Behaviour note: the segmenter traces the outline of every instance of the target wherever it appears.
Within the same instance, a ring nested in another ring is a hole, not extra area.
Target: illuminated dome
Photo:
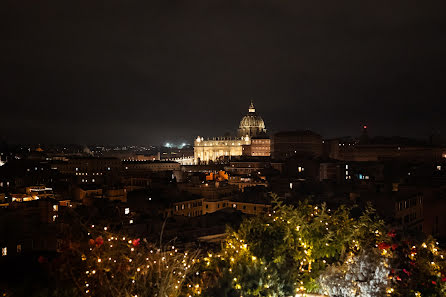
[[[244,116],[240,122],[238,133],[239,136],[244,136],[249,135],[247,136],[253,137],[261,135],[266,133],[265,125],[263,120],[260,116],[256,114],[255,108],[253,103],[252,100],[248,110],[248,114]]]

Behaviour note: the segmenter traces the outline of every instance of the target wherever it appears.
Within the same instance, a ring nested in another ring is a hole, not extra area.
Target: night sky
[[[11,143],[82,143],[156,144],[168,141],[192,140],[196,136],[219,136],[229,132],[234,133],[252,98],[269,131],[310,129],[328,137],[360,134],[362,124],[368,123],[370,135],[397,135],[427,137],[434,129],[446,134],[446,1],[418,1],[396,0],[375,1],[261,0],[185,0],[137,1],[125,0],[89,1],[3,0],[0,5],[0,88],[1,92],[0,123],[0,137]]]

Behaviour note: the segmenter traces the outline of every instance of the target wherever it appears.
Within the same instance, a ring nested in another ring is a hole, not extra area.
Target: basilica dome
[[[263,120],[260,116],[256,114],[256,110],[252,101],[251,103],[248,110],[248,114],[245,115],[240,122],[239,129],[238,128],[238,133],[239,137],[249,135],[247,136],[254,137],[259,136],[266,133],[265,125]]]

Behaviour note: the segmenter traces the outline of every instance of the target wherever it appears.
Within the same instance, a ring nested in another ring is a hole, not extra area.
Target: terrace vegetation
[[[360,215],[352,216],[352,209],[344,206],[332,210],[323,205],[314,205],[307,201],[294,206],[286,205],[273,195],[274,207],[272,213],[266,216],[254,216],[245,218],[239,227],[234,229],[228,228],[226,237],[218,249],[179,248],[173,243],[151,243],[144,239],[109,232],[106,226],[89,225],[79,246],[73,246],[55,259],[39,259],[40,265],[48,265],[58,278],[64,279],[65,288],[45,295],[50,296],[88,296],[147,297],[151,296],[168,297],[198,296],[213,297],[241,297],[268,296],[273,297],[304,296],[311,293],[334,297],[428,296],[437,297],[446,295],[446,263],[443,252],[433,238],[418,240],[406,238],[404,234],[390,229],[377,216],[374,209],[369,206]],[[9,295],[15,296],[11,290]]]

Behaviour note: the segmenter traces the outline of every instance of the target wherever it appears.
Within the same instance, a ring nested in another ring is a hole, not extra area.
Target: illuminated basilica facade
[[[256,112],[253,102],[251,102],[247,113],[240,122],[239,128],[237,132],[238,137],[215,137],[211,139],[205,139],[202,137],[198,136],[194,142],[194,158],[195,164],[206,164],[210,162],[215,162],[221,160],[229,159],[234,156],[250,155],[253,156],[270,156],[270,141],[266,134],[266,128],[263,120]]]

